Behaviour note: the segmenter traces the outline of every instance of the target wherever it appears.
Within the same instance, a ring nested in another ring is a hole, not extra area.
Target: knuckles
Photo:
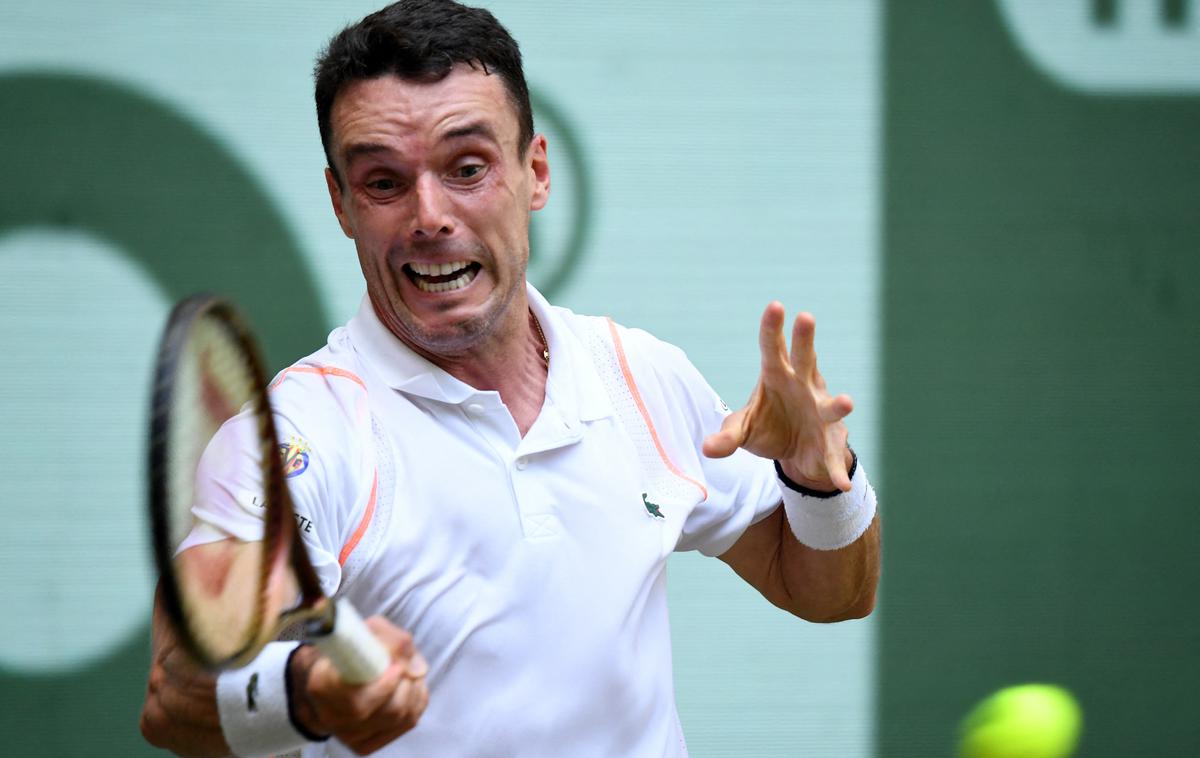
[[[371,707],[373,699],[344,704],[350,706],[341,712],[331,725],[333,734],[356,754],[365,755],[378,750],[415,727],[428,704],[428,690],[423,680],[410,680],[402,677],[386,694],[387,698],[383,703],[375,703],[376,707]]]
[[[391,654],[393,663],[380,679],[362,686],[345,684],[328,659],[318,656],[307,662],[296,663],[308,671],[301,679],[302,697],[314,720],[322,726],[321,731],[332,735],[356,754],[364,755],[377,751],[416,726],[428,703],[428,691],[423,677],[413,677],[405,673],[412,658],[417,654],[411,633],[394,625],[385,618],[374,616],[366,619],[367,626]]]

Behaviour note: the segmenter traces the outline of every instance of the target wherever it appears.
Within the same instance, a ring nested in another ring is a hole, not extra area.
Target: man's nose
[[[450,210],[451,206],[445,188],[436,176],[424,174],[418,178],[413,191],[413,200],[415,204],[409,235],[415,240],[427,240],[452,234],[454,230],[454,223]]]

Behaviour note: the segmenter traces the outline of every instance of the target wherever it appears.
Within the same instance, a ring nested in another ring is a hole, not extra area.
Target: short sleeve
[[[286,373],[272,385],[270,396],[287,486],[299,534],[326,595],[334,595],[342,582],[341,553],[370,497],[374,459],[370,414],[360,395],[366,392],[359,386],[334,384],[318,372]],[[262,538],[264,500],[254,416],[242,413],[224,424],[204,451],[197,473],[197,490],[193,513],[196,522],[177,550],[232,537],[248,541]]]
[[[255,418],[251,413],[243,412],[226,421],[217,431],[202,454],[195,473],[195,489],[191,510],[194,521],[191,530],[177,547],[177,553],[197,545],[210,543],[231,537],[244,541],[256,541],[262,539],[264,505],[260,450]]]
[[[332,597],[343,580],[342,553],[368,504],[371,492],[375,462],[375,448],[370,415],[362,386],[335,375],[312,371],[285,373],[273,386],[271,396],[287,484],[294,508],[298,529],[325,592]]]

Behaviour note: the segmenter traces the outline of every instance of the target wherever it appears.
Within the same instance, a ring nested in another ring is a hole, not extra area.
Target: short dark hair
[[[392,74],[411,81],[436,82],[448,75],[455,64],[464,63],[499,75],[516,110],[519,129],[518,153],[523,157],[533,137],[532,111],[518,44],[488,10],[465,6],[451,0],[400,0],[345,28],[333,38],[318,58],[315,68],[315,96],[319,130],[328,165],[337,177],[337,170],[331,154],[331,114],[336,95],[350,82]]]

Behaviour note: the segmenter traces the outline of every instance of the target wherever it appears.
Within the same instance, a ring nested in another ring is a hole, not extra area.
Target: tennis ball
[[[962,721],[959,751],[961,758],[1065,758],[1073,752],[1078,742],[1082,724],[1081,709],[1071,693],[1059,686],[1047,684],[1025,684],[1001,689],[978,704]]]

